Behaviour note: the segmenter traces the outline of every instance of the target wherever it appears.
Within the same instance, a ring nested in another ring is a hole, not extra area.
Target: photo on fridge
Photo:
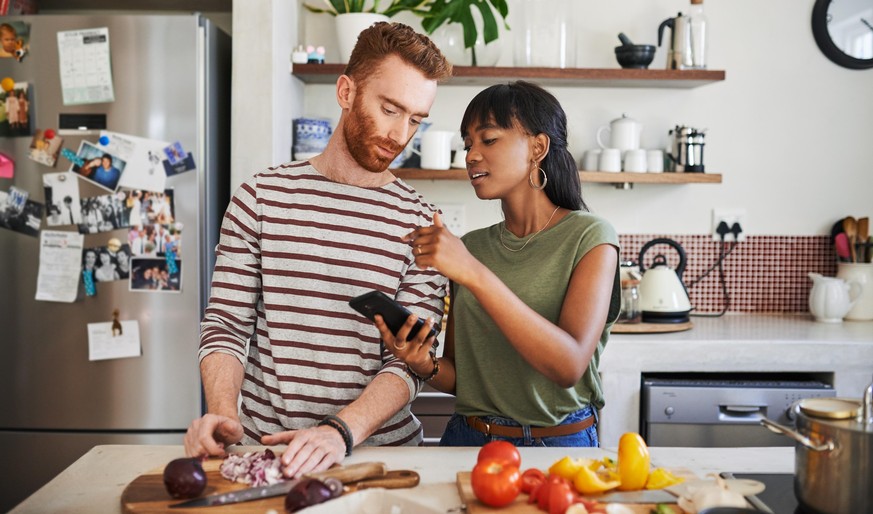
[[[92,275],[95,282],[106,282],[118,280],[128,280],[130,275],[131,267],[131,256],[130,247],[126,244],[115,247],[109,245],[100,247],[86,248],[83,252],[83,270],[91,269],[93,273]]]
[[[25,234],[34,237],[38,237],[45,206],[29,199],[20,200],[20,196],[4,191],[0,191],[0,228],[7,229]]]
[[[27,53],[29,49],[30,33],[30,24],[19,20],[5,21],[0,25],[0,58],[13,58],[21,61]]]
[[[63,142],[63,138],[54,134],[49,138],[45,136],[48,130],[36,129],[33,136],[30,147],[29,158],[34,161],[49,167],[54,167],[57,161]]]
[[[47,209],[46,218],[47,227],[53,227],[65,225],[78,225],[82,223],[82,216],[78,182],[75,175],[68,172],[60,172],[58,173],[45,173],[42,178],[44,190],[44,196]]]
[[[0,88],[0,107],[0,137],[16,137],[29,136],[33,133],[30,121],[32,110],[32,103],[30,89],[27,82],[18,82],[10,89]]]
[[[180,293],[181,289],[181,276],[182,264],[181,260],[176,260],[172,268],[165,258],[138,257],[132,259],[129,283],[129,290],[136,292]]]
[[[82,165],[74,161],[70,170],[90,182],[98,186],[113,192],[118,188],[118,184],[126,164],[124,160],[105,151],[94,144],[87,141],[82,141],[76,156],[81,159]]]
[[[82,221],[78,226],[79,233],[86,234],[100,233],[129,227],[129,214],[125,214],[124,195],[119,193],[80,199]]]
[[[174,252],[177,256],[181,254],[182,232],[182,223],[173,224],[153,224],[138,226],[132,226],[128,234],[128,243],[133,256],[163,257],[169,252]]]

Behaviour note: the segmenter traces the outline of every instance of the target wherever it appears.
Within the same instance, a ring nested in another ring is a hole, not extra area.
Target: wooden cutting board
[[[185,500],[172,498],[166,490],[163,481],[163,467],[141,475],[131,482],[124,490],[121,497],[122,512],[132,514],[145,514],[175,512],[184,513],[194,512],[219,514],[226,513],[240,513],[263,512],[273,509],[279,512],[284,512],[284,496],[270,498],[237,504],[221,506],[183,509],[169,509],[169,505],[177,503]],[[249,488],[246,484],[232,482],[221,476],[219,469],[222,459],[209,459],[203,462],[203,467],[207,475],[207,485],[202,496]]]
[[[280,512],[284,512],[285,495],[265,499],[215,507],[183,508],[170,509],[169,506],[186,500],[170,498],[163,483],[163,467],[146,473],[138,477],[124,489],[121,500],[123,513],[188,512],[233,513],[242,512],[266,512],[271,509]],[[385,464],[378,462],[368,462],[334,468],[324,473],[341,480],[345,483],[345,494],[370,487],[399,488],[409,488],[418,485],[420,478],[416,472],[408,470],[398,470],[386,471]],[[219,470],[222,459],[210,459],[202,464],[207,476],[207,486],[200,497],[248,488],[248,485],[232,482],[222,477]],[[382,473],[364,480],[353,481],[360,478],[362,473]]]
[[[474,495],[470,479],[471,472],[457,472],[457,486],[462,503],[466,505],[466,514],[473,514],[494,513],[507,514],[543,514],[543,511],[539,510],[536,504],[527,504],[528,495],[523,493],[510,505],[498,508],[490,507],[479,502]],[[649,514],[652,509],[657,505],[653,503],[626,503],[622,505],[627,507],[636,514]],[[671,505],[677,513],[684,512],[676,505]],[[587,497],[585,498],[595,500],[595,497]]]
[[[690,330],[693,326],[691,321],[680,323],[615,323],[612,328],[611,333],[616,334],[655,333],[666,333]]]

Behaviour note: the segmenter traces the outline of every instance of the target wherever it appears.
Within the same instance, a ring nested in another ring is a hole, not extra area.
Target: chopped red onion
[[[255,487],[274,484],[285,480],[280,468],[281,462],[271,450],[267,449],[262,452],[248,452],[241,454],[230,454],[225,458],[220,467],[220,472],[223,477],[231,481],[244,483]]]

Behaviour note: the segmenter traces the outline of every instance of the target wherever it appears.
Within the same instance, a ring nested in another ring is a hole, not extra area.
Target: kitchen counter
[[[142,473],[160,468],[173,459],[184,455],[182,446],[113,445],[95,447],[55,478],[11,511],[16,514],[55,512],[91,514],[121,512],[120,498],[125,486]],[[460,502],[455,483],[456,472],[472,469],[479,447],[445,448],[370,448],[357,448],[345,462],[385,461],[389,469],[413,469],[421,475],[421,483],[417,488],[395,491],[421,503],[447,508],[459,507]],[[701,477],[709,473],[728,471],[747,473],[794,473],[794,449],[787,447],[774,448],[732,448],[728,449],[678,448],[650,448],[653,466],[673,468],[684,467]],[[608,455],[615,456],[615,451],[596,448],[520,448],[523,466],[545,469],[554,461],[566,455],[597,458]],[[233,451],[245,451],[259,448],[239,447]]]
[[[643,373],[665,372],[724,373],[762,373],[776,377],[781,373],[810,373],[823,378],[834,387],[838,396],[859,398],[873,377],[873,322],[845,322],[838,324],[817,323],[808,315],[752,314],[728,314],[719,318],[692,317],[693,329],[683,332],[656,334],[613,334],[601,359],[600,368],[607,404],[601,412],[599,434],[603,447],[615,446],[622,433],[629,431],[639,432],[641,377]]]

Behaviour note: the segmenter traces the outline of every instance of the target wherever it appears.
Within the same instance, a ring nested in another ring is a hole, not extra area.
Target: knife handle
[[[387,472],[387,468],[385,464],[381,462],[366,462],[362,463],[332,467],[325,471],[304,475],[312,478],[321,479],[330,477],[338,479],[344,484],[370,478],[384,476]]]
[[[352,492],[364,489],[379,487],[389,489],[411,488],[417,486],[421,480],[419,474],[414,471],[408,470],[393,470],[388,472],[383,476],[366,479],[349,484],[344,487],[344,493]]]

